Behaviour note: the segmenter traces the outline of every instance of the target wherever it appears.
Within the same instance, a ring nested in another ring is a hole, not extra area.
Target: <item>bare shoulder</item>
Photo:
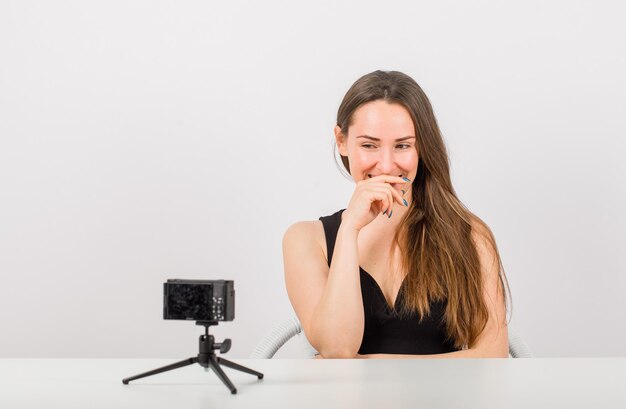
[[[323,234],[323,227],[321,221],[300,221],[293,224],[286,230],[285,234],[285,238],[299,238],[303,236],[308,236],[318,234],[320,233]]]
[[[479,253],[494,253],[496,246],[495,242],[495,238],[490,228],[483,220],[476,216],[472,217],[472,231],[471,235],[474,242]]]
[[[495,238],[490,228],[486,223],[476,216],[472,220],[472,231],[471,235],[484,273],[486,274],[486,278],[493,280],[499,275],[500,269],[500,262]]]
[[[322,222],[318,220],[316,221],[302,221],[292,224],[286,231],[283,238],[283,250],[287,247],[291,248],[314,247],[318,247],[326,257],[325,244],[325,238]]]

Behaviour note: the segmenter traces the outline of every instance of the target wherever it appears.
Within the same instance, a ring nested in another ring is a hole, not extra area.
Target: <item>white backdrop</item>
[[[269,327],[292,314],[283,281],[281,242],[286,227],[298,220],[314,220],[346,206],[354,185],[339,173],[332,156],[332,130],[339,101],[356,78],[375,69],[400,70],[414,77],[430,97],[450,151],[454,184],[462,201],[490,225],[496,236],[513,294],[513,324],[538,356],[623,356],[626,339],[625,265],[626,151],[626,33],[623,1],[342,2],[234,1],[0,1],[0,298],[0,357],[185,357],[195,355],[200,328],[190,322],[162,321],[162,283],[168,278],[235,279],[237,303],[236,320],[216,327],[215,335],[234,339],[229,357],[246,357]],[[294,356],[292,345],[281,356]]]

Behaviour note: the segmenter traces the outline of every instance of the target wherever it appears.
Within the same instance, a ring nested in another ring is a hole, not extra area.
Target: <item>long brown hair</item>
[[[507,302],[511,300],[510,291],[493,234],[486,224],[464,206],[458,198],[451,183],[448,154],[429,100],[417,83],[408,75],[395,71],[376,71],[365,75],[356,81],[347,92],[338,110],[337,123],[345,138],[355,110],[365,103],[377,100],[400,104],[407,109],[414,123],[419,157],[417,175],[412,183],[412,205],[405,215],[395,236],[391,254],[397,246],[401,252],[401,268],[406,272],[405,295],[402,313],[417,311],[421,319],[430,314],[430,301],[447,301],[444,319],[446,333],[457,349],[471,347],[485,327],[488,320],[488,310],[483,297],[483,279],[480,262],[472,233],[479,233],[491,246],[495,255],[494,261],[499,270],[499,284]],[[340,156],[345,168],[350,173],[348,157]]]

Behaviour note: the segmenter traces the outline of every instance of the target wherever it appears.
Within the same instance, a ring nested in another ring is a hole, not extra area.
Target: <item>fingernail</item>
[[[405,190],[401,190],[402,192],[403,197],[406,192],[405,191]]]
[[[406,200],[404,198],[403,200],[404,204],[407,208],[408,206],[408,204]]]
[[[391,218],[393,212],[392,210],[389,214],[388,218]]]
[[[386,215],[387,211],[386,209],[383,213],[383,215]]]
[[[409,178],[405,177],[403,177],[403,180],[407,181],[405,182],[410,182],[411,180]]]

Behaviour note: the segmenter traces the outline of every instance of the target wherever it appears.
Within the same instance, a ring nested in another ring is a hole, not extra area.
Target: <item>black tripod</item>
[[[236,394],[237,390],[233,384],[221,368],[220,364],[230,368],[254,375],[261,379],[265,376],[263,374],[220,357],[216,356],[214,350],[219,349],[221,353],[225,353],[229,351],[231,346],[231,339],[226,339],[221,343],[215,343],[214,336],[208,334],[209,326],[218,324],[218,321],[197,321],[195,325],[203,325],[205,328],[205,334],[200,336],[199,341],[199,352],[197,357],[192,357],[182,361],[156,369],[137,375],[123,379],[123,384],[127,384],[131,381],[141,378],[161,373],[197,363],[206,368],[211,368],[215,373],[230,390],[232,394]]]

